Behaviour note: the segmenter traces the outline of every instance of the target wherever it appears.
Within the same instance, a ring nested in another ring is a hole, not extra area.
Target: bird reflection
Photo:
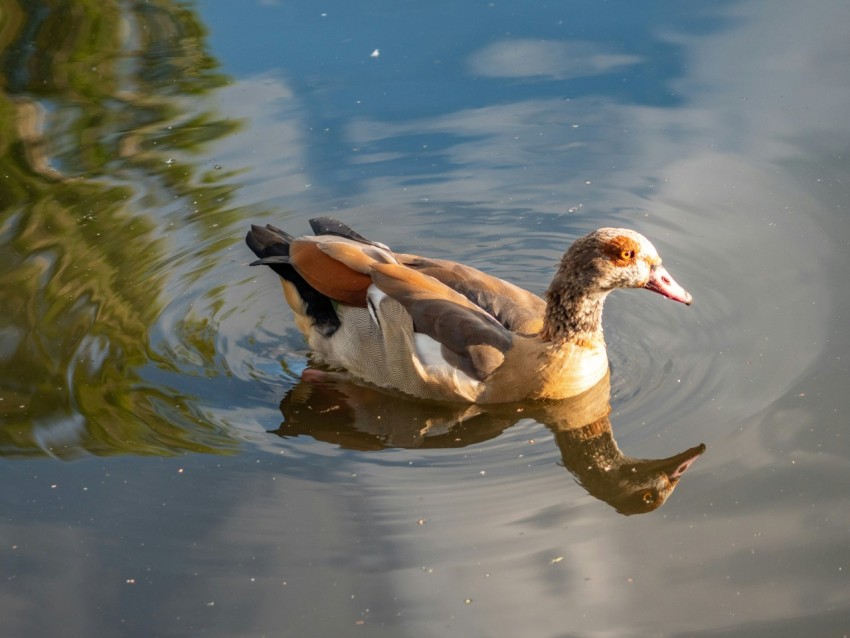
[[[625,515],[650,512],[661,506],[671,494],[685,471],[706,449],[703,443],[665,459],[639,459],[626,456],[620,450],[613,436],[610,420],[610,386],[608,377],[583,394],[563,401],[481,406],[441,404],[401,396],[352,382],[346,375],[307,368],[301,379],[282,399],[280,407],[284,420],[275,433],[283,437],[305,435],[352,450],[371,451],[389,448],[460,448],[494,438],[521,419],[531,418],[547,426],[553,433],[565,467],[590,494]]]

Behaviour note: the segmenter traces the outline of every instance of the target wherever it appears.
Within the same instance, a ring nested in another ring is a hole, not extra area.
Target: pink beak
[[[662,265],[658,264],[651,267],[650,274],[650,278],[644,286],[644,288],[658,293],[670,299],[689,305],[692,303],[692,296],[673,279]]]

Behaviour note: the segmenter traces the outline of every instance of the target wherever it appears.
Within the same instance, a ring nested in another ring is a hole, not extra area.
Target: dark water
[[[67,2],[1,0],[0,5],[0,499],[0,624],[3,636],[91,635],[327,636],[847,636],[850,632],[850,437],[847,433],[850,206],[850,10],[845,2],[370,3]],[[632,226],[654,240],[669,269],[697,300],[688,309],[640,291],[617,292],[606,305],[606,332],[612,363],[609,419],[607,387],[588,404],[553,410],[532,406],[461,412],[347,385],[298,382],[308,356],[270,272],[250,268],[243,237],[249,222],[275,223],[297,233],[324,213],[400,250],[460,260],[541,292],[561,252],[577,236],[602,225]],[[633,460],[668,458],[702,443],[708,446],[672,492],[659,488],[655,511],[630,516],[657,482],[658,465]]]

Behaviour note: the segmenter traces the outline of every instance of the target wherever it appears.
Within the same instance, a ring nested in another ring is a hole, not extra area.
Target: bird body
[[[626,229],[600,229],[576,241],[563,257],[545,300],[505,281],[459,263],[394,252],[383,244],[368,240],[334,218],[319,218],[310,221],[316,236],[295,237],[272,226],[253,226],[245,240],[259,258],[251,265],[268,264],[282,279],[285,297],[318,362],[347,372],[366,382],[421,398],[468,403],[498,403],[532,399],[562,399],[575,396],[594,386],[609,370],[601,322],[602,307],[607,294],[619,287],[643,287],[689,305],[692,297],[667,274],[653,245],[640,234]]]

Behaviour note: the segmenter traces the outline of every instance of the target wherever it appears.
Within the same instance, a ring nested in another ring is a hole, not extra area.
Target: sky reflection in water
[[[841,632],[849,625],[846,478],[849,452],[840,415],[846,412],[847,346],[838,329],[848,314],[845,195],[850,99],[845,5],[746,2],[714,5],[714,17],[687,5],[576,7],[476,6],[378,7],[382,20],[349,5],[263,4],[235,12],[218,3],[199,3],[199,14],[228,81],[180,98],[182,115],[158,114],[153,130],[134,120],[144,151],[102,165],[74,155],[79,135],[58,138],[53,168],[125,187],[107,202],[80,197],[78,217],[106,206],[118,212],[109,232],[132,237],[128,245],[90,239],[92,248],[118,246],[163,305],[137,299],[143,341],[127,341],[134,376],[115,396],[141,397],[147,428],[127,436],[127,404],[102,401],[119,436],[78,440],[86,422],[79,414],[39,421],[4,450],[41,456],[58,434],[81,455],[132,452],[159,455],[196,449],[233,453],[232,457],[193,455],[172,459],[123,457],[66,464],[42,459],[5,464],[9,579],[0,591],[4,620],[16,635],[108,633],[121,625],[143,634],[181,633],[319,635],[346,633],[362,621],[373,635],[481,635],[797,635]],[[573,484],[544,420],[523,419],[499,435],[459,449],[351,451],[305,436],[283,439],[268,434],[282,422],[278,406],[303,368],[306,354],[271,277],[242,267],[251,257],[240,241],[248,220],[305,228],[307,217],[331,213],[393,248],[461,260],[539,292],[547,285],[551,266],[572,238],[600,225],[633,226],[654,240],[674,276],[696,296],[687,311],[640,291],[617,293],[606,308],[606,333],[612,357],[612,424],[621,449],[636,457],[668,456],[704,440],[709,446],[667,504],[653,515],[624,518]],[[95,331],[78,352],[103,362],[104,343]],[[14,229],[35,198],[21,198],[2,230]],[[204,143],[182,146],[168,127],[178,123]],[[135,228],[119,223],[126,210],[145,223]],[[163,400],[152,405],[139,388],[155,390]]]

